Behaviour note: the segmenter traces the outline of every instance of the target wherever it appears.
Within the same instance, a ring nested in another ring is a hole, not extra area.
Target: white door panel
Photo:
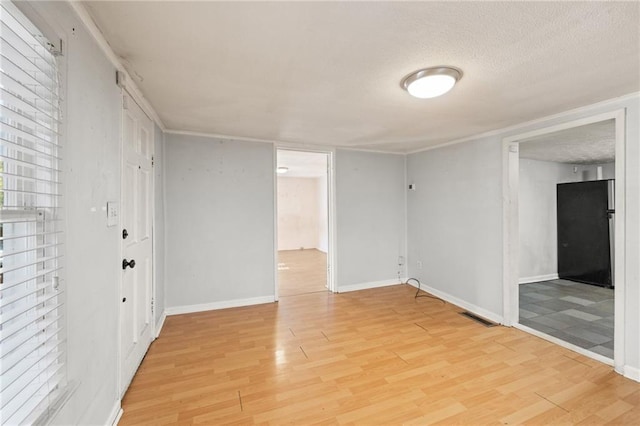
[[[123,170],[122,193],[122,225],[128,235],[122,242],[123,261],[127,260],[127,267],[123,262],[121,297],[121,341],[120,345],[121,367],[121,396],[125,392],[153,338],[151,325],[152,287],[152,210],[151,206],[153,190],[152,173],[152,149],[151,140],[153,125],[151,121],[131,98],[125,92],[123,114]]]

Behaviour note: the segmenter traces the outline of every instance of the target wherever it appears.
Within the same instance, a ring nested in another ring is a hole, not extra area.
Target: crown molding
[[[614,104],[638,98],[640,99],[640,92],[634,92],[629,94],[576,108],[551,115],[539,118],[514,125],[458,139],[448,142],[412,151],[405,152],[408,155],[423,152],[484,138],[498,135],[517,130],[556,119],[563,118],[573,115]]]
[[[108,59],[117,70],[123,72],[126,76],[126,81],[125,88],[142,109],[161,129],[164,132],[166,128],[163,122],[155,110],[142,93],[124,66],[121,60],[115,53],[91,16],[84,5],[79,1],[72,0],[67,1],[87,30],[91,35]],[[114,85],[115,83],[115,75],[114,77]]]

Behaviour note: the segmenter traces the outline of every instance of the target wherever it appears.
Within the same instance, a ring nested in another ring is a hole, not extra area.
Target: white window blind
[[[0,425],[31,424],[40,422],[51,414],[65,384],[65,348],[62,293],[57,282],[62,265],[61,259],[62,229],[60,219],[60,99],[59,72],[56,57],[60,44],[49,42],[13,3],[1,1],[0,13],[0,263]]]

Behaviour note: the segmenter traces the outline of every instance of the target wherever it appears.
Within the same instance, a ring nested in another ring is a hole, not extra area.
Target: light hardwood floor
[[[461,309],[430,298],[414,299],[415,288],[403,285],[340,294],[314,293],[284,298],[277,303],[168,317],[159,339],[154,342],[124,398],[121,425],[156,424],[336,424],[637,424],[640,417],[640,385],[613,372],[612,368],[518,330],[499,326],[488,328],[458,314]]]
[[[327,255],[316,249],[307,249],[303,250],[294,250],[278,251],[278,276],[279,296],[289,296],[314,292],[327,291],[326,285],[327,271]]]

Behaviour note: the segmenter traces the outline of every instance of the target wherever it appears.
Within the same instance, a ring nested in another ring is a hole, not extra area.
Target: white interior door
[[[123,134],[122,211],[122,266],[120,324],[121,331],[120,352],[120,392],[122,396],[126,391],[152,340],[152,206],[153,183],[152,176],[153,123],[129,95],[125,91],[123,102]]]

